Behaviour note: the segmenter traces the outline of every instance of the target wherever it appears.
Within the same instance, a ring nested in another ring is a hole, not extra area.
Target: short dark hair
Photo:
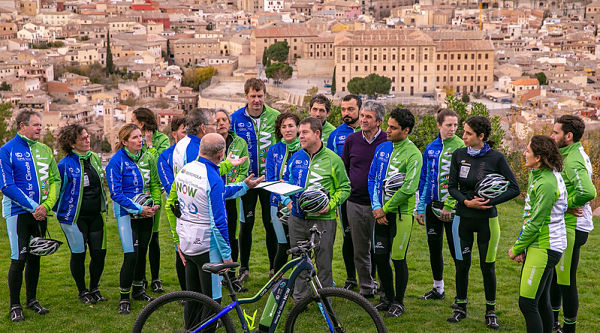
[[[78,124],[73,124],[62,127],[59,133],[57,140],[57,144],[58,148],[66,154],[70,154],[73,150],[72,146],[76,143],[78,137],[85,129],[87,132],[87,128],[85,126]]]
[[[322,124],[320,120],[314,117],[308,117],[301,120],[298,125],[309,124],[310,126],[311,131],[315,132],[318,131],[322,134],[323,133],[322,128],[323,130]]]
[[[158,130],[158,123],[155,115],[153,111],[147,108],[137,108],[137,109],[133,111],[137,121],[142,124],[145,131],[150,131],[154,132],[154,131]]]
[[[260,91],[262,90],[266,95],[266,87],[263,81],[260,80],[256,78],[250,78],[245,82],[244,86],[244,90],[245,94],[248,94],[251,88],[255,91]]]
[[[492,129],[490,120],[488,118],[481,116],[472,116],[466,120],[465,123],[468,124],[478,137],[480,134],[484,134],[483,141],[486,142],[492,148],[495,142],[489,139],[490,134]]]
[[[176,131],[183,125],[185,126],[186,119],[183,117],[174,117],[171,122],[170,127],[170,128],[172,132]]]
[[[531,138],[530,145],[531,149],[534,155],[540,157],[540,161],[543,167],[546,167],[552,170],[555,170],[559,172],[562,171],[562,156],[558,147],[555,141],[551,138],[547,136],[541,135],[535,135]]]
[[[186,121],[186,130],[187,134],[196,135],[200,132],[200,126],[208,124],[210,118],[214,118],[216,115],[215,109],[207,108],[196,108],[191,110],[190,110],[187,116]]]
[[[438,112],[436,118],[437,123],[441,125],[445,120],[446,117],[456,117],[457,119],[459,118],[456,112],[450,109],[449,109],[446,108],[438,110]]]
[[[316,103],[320,104],[324,104],[327,113],[330,113],[331,109],[331,104],[330,100],[324,95],[322,94],[318,94],[311,98],[309,105],[309,109],[311,109],[315,102]]]
[[[585,128],[585,124],[581,118],[577,116],[573,115],[563,115],[556,120],[556,122],[561,124],[561,128],[564,134],[571,132],[573,135],[573,142],[579,142],[584,134]]]
[[[346,102],[354,99],[356,102],[358,108],[360,111],[362,104],[362,100],[360,97],[360,96],[353,94],[349,94],[345,96],[342,99],[343,102]]]
[[[284,112],[277,117],[275,121],[275,136],[278,142],[282,139],[281,128],[282,123],[287,119],[291,119],[295,122],[296,126],[298,126],[300,122],[300,121],[299,117],[295,114],[291,112]]]
[[[402,129],[409,128],[409,133],[411,133],[413,128],[415,124],[415,118],[413,114],[407,109],[403,108],[397,108],[392,110],[390,114],[390,118],[393,118],[399,125]]]
[[[35,115],[36,116],[38,116],[41,120],[42,116],[41,113],[37,111],[29,109],[23,109],[16,115],[15,120],[15,124],[18,131],[20,128],[20,124],[22,123],[25,125],[29,125],[30,118]]]

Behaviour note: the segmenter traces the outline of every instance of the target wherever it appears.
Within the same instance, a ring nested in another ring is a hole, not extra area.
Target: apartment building
[[[318,37],[318,33],[309,28],[295,25],[297,26],[292,26],[274,27],[254,29],[252,32],[250,41],[250,47],[251,53],[255,55],[257,63],[261,62],[264,51],[271,45],[277,42],[287,42],[290,48],[288,58],[288,63],[293,63],[295,59],[301,57],[304,49],[304,39],[311,37]]]
[[[207,58],[220,55],[220,43],[219,39],[209,38],[182,38],[172,43],[173,53],[175,64],[180,66],[202,64],[200,63],[205,63]]]

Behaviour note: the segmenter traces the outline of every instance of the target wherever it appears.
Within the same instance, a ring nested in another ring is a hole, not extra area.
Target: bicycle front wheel
[[[314,296],[303,300],[295,304],[293,308],[289,312],[284,331],[288,333],[297,332],[375,332],[380,333],[387,332],[383,319],[369,301],[354,292],[340,288],[323,288],[318,291],[326,299],[329,304],[324,304],[318,296]]]
[[[232,320],[226,313],[213,323],[200,330],[200,328],[216,316],[223,309],[218,303],[205,295],[196,292],[186,291],[178,291],[169,293],[159,297],[148,304],[140,313],[134,323],[132,333],[149,332],[220,332],[234,333],[235,329]]]

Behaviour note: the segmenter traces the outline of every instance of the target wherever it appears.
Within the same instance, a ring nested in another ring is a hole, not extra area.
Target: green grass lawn
[[[41,275],[38,290],[38,300],[52,311],[43,317],[25,309],[26,322],[13,324],[8,319],[9,298],[5,279],[0,287],[1,312],[0,319],[0,332],[124,332],[129,331],[136,316],[145,304],[138,302],[132,302],[132,314],[127,316],[117,315],[119,270],[122,262],[122,251],[115,220],[111,216],[108,220],[108,251],[105,270],[101,280],[101,289],[108,302],[91,306],[82,305],[77,298],[77,291],[69,269],[69,250],[66,244],[54,255],[42,259]],[[446,263],[445,278],[447,299],[441,301],[421,301],[416,298],[431,289],[432,283],[425,232],[423,227],[415,223],[408,255],[410,274],[405,300],[406,312],[401,318],[385,319],[389,332],[480,332],[486,330],[484,321],[485,301],[477,251],[474,251],[472,268],[470,276],[468,318],[459,324],[448,324],[445,319],[451,314],[450,305],[455,294],[454,269],[448,250],[444,249]],[[502,331],[525,332],[525,324],[518,307],[518,293],[520,265],[510,260],[506,253],[517,236],[522,223],[522,202],[513,201],[499,207],[500,221],[502,231],[496,268],[498,285],[497,310]],[[580,301],[578,327],[580,332],[600,332],[600,308],[595,301],[600,299],[598,270],[600,259],[600,237],[597,230],[592,232],[587,244],[583,247],[578,278]],[[268,265],[262,223],[257,220],[255,228],[253,253],[251,260],[251,276],[247,284],[251,291],[241,296],[249,296],[258,290],[268,279]],[[178,289],[174,265],[174,250],[168,226],[165,221],[161,226],[161,278],[167,291],[174,291]],[[335,245],[334,270],[334,279],[340,286],[346,278],[341,253],[341,233],[338,228]],[[10,260],[10,251],[5,227],[0,229],[0,257],[5,258],[0,265],[0,277],[6,279]],[[64,241],[64,237],[54,217],[50,222],[50,231],[54,237]],[[258,308],[257,323],[265,300],[244,309],[251,314]],[[25,291],[23,286],[21,299],[24,304]]]

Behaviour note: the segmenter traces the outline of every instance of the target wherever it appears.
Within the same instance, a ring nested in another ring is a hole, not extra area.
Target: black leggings
[[[550,290],[550,295],[552,307],[554,314],[554,320],[557,322],[562,300],[563,306],[564,323],[563,328],[564,333],[575,332],[579,304],[578,295],[578,291],[576,281],[577,270],[579,261],[581,248],[587,241],[589,233],[576,230],[570,269],[570,285],[558,285],[556,277],[554,273]]]
[[[399,260],[391,260],[393,264],[395,273],[395,281],[390,263],[393,241],[397,231],[397,223],[396,225],[397,214],[389,213],[385,215],[389,224],[385,225],[376,223],[374,229],[374,246],[372,247],[373,259],[375,263],[375,269],[379,277],[385,296],[386,301],[400,304],[404,304],[403,302],[408,280],[408,267],[405,259]]]
[[[253,189],[248,191],[245,195],[241,197],[243,207],[244,221],[240,223],[239,241],[240,245],[240,272],[249,268],[249,263],[252,244],[252,232],[255,220],[255,212],[257,200],[260,200],[262,219],[265,230],[266,245],[269,259],[269,269],[272,269],[277,249],[277,242],[276,235],[270,217],[270,192],[262,189]]]
[[[445,230],[447,242],[452,257],[455,261],[453,234],[452,233],[452,222],[445,222],[439,219],[433,212],[431,208],[431,204],[426,205],[425,218],[425,226],[430,257],[430,262],[433,278],[434,280],[438,281],[443,280],[443,271],[444,267],[443,252],[443,235]]]
[[[198,292],[204,294],[212,299],[212,278],[211,274],[202,270],[203,265],[210,262],[209,252],[203,254],[192,256],[184,255],[186,260],[185,270],[186,280],[186,290]],[[202,318],[206,318],[208,314],[203,312],[198,303],[194,302],[186,302],[184,310],[184,317],[187,330],[201,322]]]
[[[149,263],[150,267],[151,277],[152,280],[159,280],[160,262],[160,252],[159,231],[155,232],[152,232],[151,238],[149,243],[148,254]]]
[[[146,261],[146,255],[150,239],[152,235],[153,222],[153,218],[144,218],[140,219],[132,219],[131,222],[132,233],[134,245],[134,252],[128,253],[124,253],[124,258],[120,273],[120,285],[121,299],[128,299],[129,297],[131,287],[133,284],[133,292],[136,293],[141,291],[143,287],[142,281],[145,275]]]
[[[346,271],[347,276],[347,280],[354,281],[356,282],[356,269],[354,261],[354,250],[352,240],[351,232],[347,216],[346,201],[340,205],[340,219],[342,224],[343,232],[343,238],[342,253]]]
[[[234,262],[237,262],[239,253],[238,240],[236,236],[237,228],[238,217],[237,206],[237,200],[233,199],[225,201],[226,210],[228,222],[228,232],[229,240],[231,251],[231,257]]]
[[[474,242],[474,234],[477,233],[477,243],[480,259],[480,266],[483,278],[484,289],[487,310],[493,310],[495,306],[496,292],[495,255],[493,253],[494,260],[490,262],[486,262],[489,251],[495,251],[495,247],[489,242],[496,242],[492,237],[492,233],[490,229],[491,219],[471,218],[467,218],[461,217],[458,232],[460,247],[456,249],[461,251],[460,257],[457,253],[456,265],[456,285],[458,304],[461,308],[466,308],[466,303],[468,287],[469,269],[470,271],[472,249]],[[499,237],[497,234],[494,238]]]
[[[76,224],[83,237],[85,243],[89,248],[90,255],[89,270],[90,278],[89,289],[93,290],[97,288],[104,268],[105,263],[106,249],[103,249],[104,226],[104,222],[101,214],[90,216],[79,216]],[[86,290],[85,275],[85,258],[86,254],[84,249],[84,253],[71,253],[70,268],[73,277],[80,293]]]
[[[27,302],[36,299],[37,285],[39,280],[40,264],[40,257],[28,253],[30,237],[38,237],[45,234],[47,226],[47,220],[37,221],[31,213],[25,213],[17,216],[17,233],[19,249],[19,255],[17,260],[13,259],[9,268],[8,275],[8,282],[11,305],[20,304],[20,293],[23,280],[23,271],[25,271],[26,297]]]
[[[542,275],[538,289],[534,299],[519,296],[519,307],[526,321],[527,332],[532,333],[536,333],[540,332],[547,333],[552,333],[553,323],[552,309],[550,303],[550,295],[549,295],[554,267],[560,259],[562,253],[556,252],[558,251],[547,250],[548,256],[547,264]]]
[[[280,269],[286,264],[288,260],[288,255],[286,251],[290,249],[289,228],[287,223],[282,223],[282,225],[287,242],[285,243],[277,243],[277,249],[276,254],[273,266],[274,271],[276,272]]]
[[[178,280],[181,290],[186,290],[185,268],[185,266],[177,250],[177,248],[175,248],[176,266],[176,272]]]

